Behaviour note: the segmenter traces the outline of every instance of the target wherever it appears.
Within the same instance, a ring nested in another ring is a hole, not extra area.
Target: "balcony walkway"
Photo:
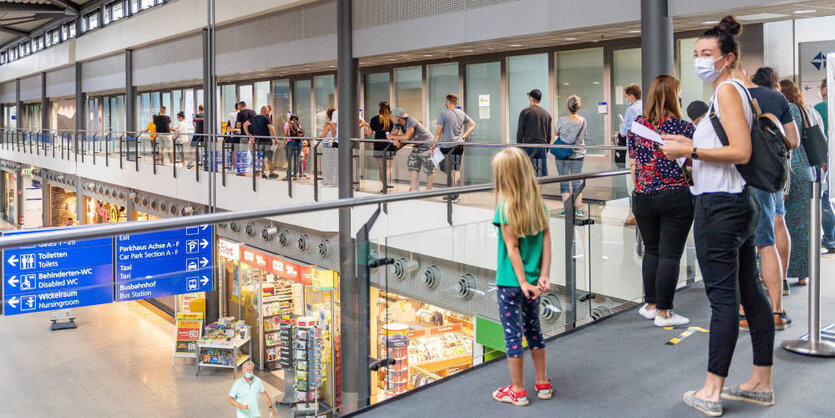
[[[628,417],[699,417],[704,415],[685,406],[681,400],[684,391],[698,389],[704,381],[707,362],[708,334],[697,332],[676,345],[664,344],[684,331],[658,329],[638,315],[635,308],[548,343],[548,371],[556,390],[553,400],[543,401],[533,398],[529,406],[522,408],[495,402],[491,397],[492,390],[509,383],[507,364],[503,359],[373,409],[362,415],[370,417],[491,417],[495,416]],[[791,328],[776,334],[774,380],[777,405],[767,408],[745,403],[724,401],[725,416],[807,417],[835,415],[835,393],[831,384],[835,371],[835,359],[812,358],[789,353],[778,346],[785,339],[797,338],[807,332],[807,288],[793,286],[791,295],[784,298],[784,306],[794,321]],[[700,283],[679,292],[676,298],[676,311],[691,318],[691,325],[709,329],[709,307],[703,287]],[[823,255],[822,317],[824,326],[835,320],[835,259]],[[728,383],[737,384],[750,377],[752,353],[749,334],[741,332]],[[526,359],[526,386],[532,390],[534,380],[532,363]]]

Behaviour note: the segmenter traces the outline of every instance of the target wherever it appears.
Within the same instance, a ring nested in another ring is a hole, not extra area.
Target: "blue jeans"
[[[580,174],[582,171],[584,159],[580,158],[581,159],[574,159],[556,160],[556,167],[559,175],[562,176],[576,174]],[[569,190],[569,182],[560,182],[560,189],[561,193],[566,194],[574,190],[578,189],[583,180],[575,180],[570,182],[571,188]]]
[[[524,351],[522,340],[523,333],[530,349],[541,349],[545,348],[544,338],[540,328],[539,311],[540,298],[528,299],[519,287],[512,287],[498,286],[497,292],[500,318],[503,327],[506,345],[506,353],[508,357],[513,358],[521,357]]]
[[[529,156],[535,172],[537,176],[548,176],[547,162],[547,158],[548,152],[546,148],[522,148]]]
[[[822,199],[822,225],[823,229],[822,246],[828,249],[835,248],[835,213],[829,198],[829,191],[828,189],[823,192]]]
[[[294,176],[298,174],[298,168],[300,161],[300,156],[302,145],[301,141],[292,140],[294,141],[287,142],[285,149],[288,166],[290,169],[290,175]]]
[[[785,216],[786,212],[783,196],[783,190],[771,193],[763,191],[759,189],[751,187],[760,204],[760,209],[759,221],[756,230],[754,240],[755,246],[762,247],[775,245],[775,234],[774,227],[776,215]]]

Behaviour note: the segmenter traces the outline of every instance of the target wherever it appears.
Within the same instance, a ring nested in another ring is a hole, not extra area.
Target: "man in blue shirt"
[[[627,86],[624,90],[626,102],[629,106],[626,110],[623,121],[621,124],[618,135],[618,146],[627,146],[627,138],[633,124],[638,116],[642,115],[642,92],[640,86],[634,83]],[[625,167],[626,151],[616,151],[616,163],[621,167]],[[627,187],[630,197],[634,188],[633,177],[628,175]],[[624,225],[636,225],[636,220],[630,209],[629,215]]]
[[[237,414],[237,418],[244,418],[261,417],[258,395],[261,395],[269,406],[269,410],[273,412],[274,408],[262,382],[258,377],[254,376],[254,365],[251,361],[247,361],[242,366],[243,376],[234,383],[232,388],[229,393],[227,400],[230,404],[236,407]]]

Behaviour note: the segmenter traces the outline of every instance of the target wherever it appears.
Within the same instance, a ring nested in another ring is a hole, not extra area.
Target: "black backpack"
[[[734,83],[741,86],[745,91],[754,116],[751,131],[752,152],[748,164],[736,164],[737,169],[748,184],[758,189],[771,193],[783,190],[788,180],[790,171],[790,147],[781,129],[781,122],[771,113],[761,113],[758,105],[746,88],[738,83]],[[724,146],[729,146],[728,137],[711,104],[710,112],[710,119],[717,135]]]

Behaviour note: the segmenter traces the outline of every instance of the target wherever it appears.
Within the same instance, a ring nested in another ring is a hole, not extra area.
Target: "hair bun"
[[[718,29],[724,31],[729,34],[736,37],[740,35],[742,31],[742,26],[737,20],[734,16],[730,15],[723,18],[717,26]]]

